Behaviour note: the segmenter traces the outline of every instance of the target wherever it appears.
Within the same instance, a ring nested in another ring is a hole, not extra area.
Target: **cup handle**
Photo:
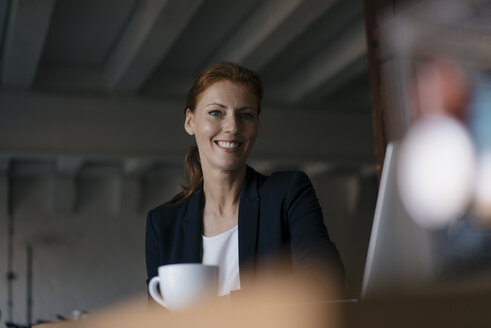
[[[168,304],[167,303],[163,298],[158,291],[157,286],[159,282],[159,278],[157,275],[150,280],[148,288],[149,288],[149,292],[153,299],[158,303],[163,306],[167,308]]]

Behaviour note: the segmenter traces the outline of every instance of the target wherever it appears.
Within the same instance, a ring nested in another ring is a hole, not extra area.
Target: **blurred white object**
[[[478,220],[482,222],[487,224],[491,224],[491,152],[489,151],[481,155],[478,165],[476,180],[476,184],[474,204],[473,209],[476,216]]]
[[[398,177],[401,200],[408,213],[417,224],[425,228],[432,229],[443,228],[463,215],[469,205],[474,189],[475,154],[472,139],[464,125],[449,116],[436,115],[434,116],[426,116],[411,127],[402,143],[398,165]]]

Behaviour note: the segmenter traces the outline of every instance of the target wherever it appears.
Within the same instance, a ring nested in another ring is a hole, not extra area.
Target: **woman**
[[[254,145],[258,132],[258,125],[263,93],[261,81],[256,73],[229,62],[221,62],[208,68],[200,74],[188,93],[184,126],[187,133],[195,137],[196,143],[189,151],[186,157],[186,168],[189,184],[169,202],[150,211],[147,217],[146,240],[146,256],[148,280],[157,275],[157,268],[161,265],[176,263],[201,263],[219,265],[219,295],[225,295],[231,291],[246,288],[250,282],[244,273],[260,271],[264,275],[279,275],[299,269],[305,271],[327,269],[342,280],[344,273],[342,264],[335,246],[329,239],[319,204],[310,181],[304,173],[295,171],[274,173],[270,177],[260,174],[246,164],[247,158]]]

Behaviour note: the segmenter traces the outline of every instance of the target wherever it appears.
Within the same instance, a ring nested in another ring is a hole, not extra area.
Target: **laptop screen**
[[[427,230],[417,225],[407,213],[400,199],[397,182],[397,162],[400,145],[396,143],[390,143],[387,148],[373,223],[362,286],[362,298],[368,298],[385,293],[416,292],[429,287],[437,289],[487,288],[491,289],[491,228],[477,225],[471,221],[470,214],[466,214],[450,226],[437,230]]]

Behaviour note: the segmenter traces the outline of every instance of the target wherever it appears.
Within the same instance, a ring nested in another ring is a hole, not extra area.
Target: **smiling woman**
[[[201,161],[201,166],[204,171],[216,169],[229,172],[244,169],[247,157],[253,146],[258,133],[258,110],[257,99],[248,86],[241,83],[225,80],[214,83],[201,94],[194,111],[186,109],[185,129],[191,135],[195,135]]]
[[[186,168],[189,184],[170,201],[151,210],[147,217],[146,240],[146,256],[148,280],[157,275],[159,266],[178,263],[201,263],[219,266],[219,295],[229,294],[232,290],[247,289],[251,281],[245,277],[258,273],[276,277],[288,275],[296,271],[309,272],[321,283],[332,280],[343,287],[344,271],[337,249],[328,236],[320,206],[309,178],[301,171],[277,172],[269,176],[262,175],[247,165],[247,159],[258,135],[258,127],[263,91],[259,76],[254,72],[230,62],[221,62],[208,68],[200,74],[188,93],[184,127],[187,133],[195,137],[196,143],[189,151],[186,157]]]

